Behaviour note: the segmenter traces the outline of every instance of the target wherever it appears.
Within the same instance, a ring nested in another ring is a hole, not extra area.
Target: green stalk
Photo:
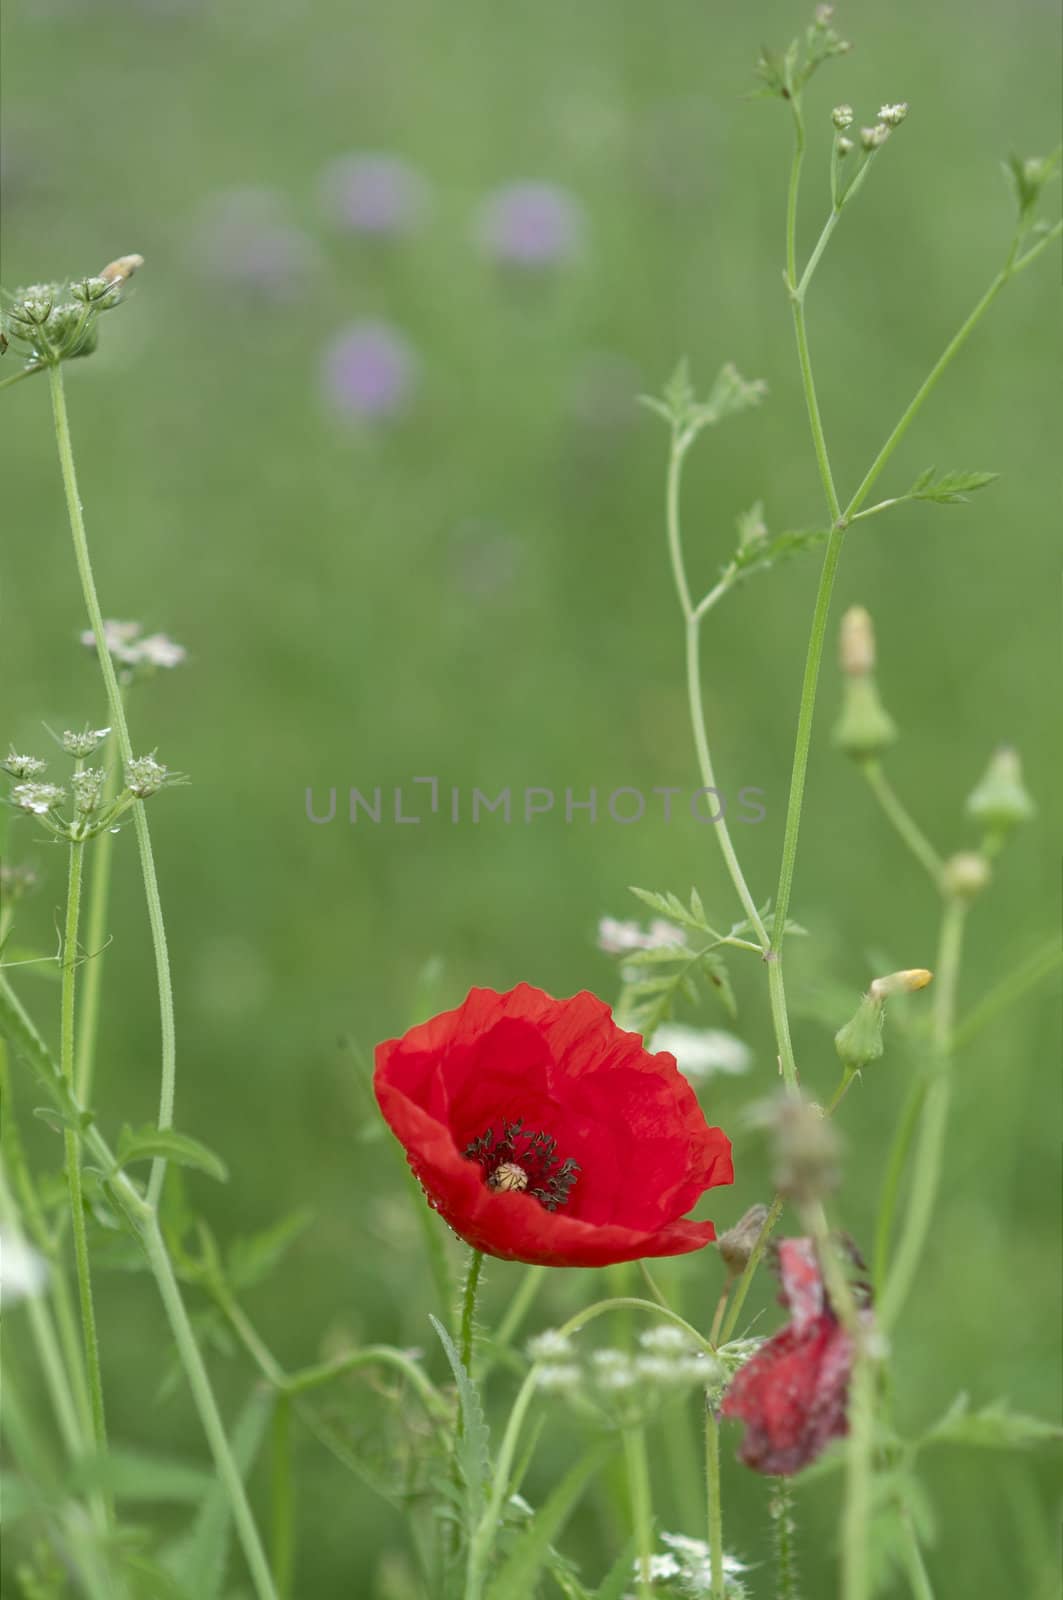
[[[90,877],[85,941],[87,957],[81,989],[80,1013],[76,1046],[74,1079],[79,1100],[86,1105],[91,1103],[99,1019],[111,876],[115,839],[109,828],[95,838]],[[105,808],[114,797],[118,786],[118,766],[106,759],[114,744],[113,734],[104,747],[104,760],[107,771],[102,801]]]
[[[889,783],[878,760],[873,758],[860,762],[861,770],[880,807],[898,835],[938,889],[943,891],[944,879],[944,863]]]
[[[113,663],[105,639],[103,617],[94,580],[76,474],[60,363],[54,362],[48,367],[57,447],[77,567],[88,617],[95,637],[98,659],[106,690],[109,712],[123,763],[128,764],[133,758],[129,729]],[[142,802],[132,808],[154,952],[162,1034],[159,1129],[168,1129],[173,1125],[176,1055],[173,997],[167,943],[149,830]],[[148,1193],[151,1205],[156,1207],[167,1167],[164,1157],[153,1161]]]
[[[872,1268],[872,1280],[877,1296],[881,1294],[888,1266],[894,1218],[906,1164],[927,1092],[927,1081],[924,1073],[913,1080],[893,1139],[879,1202]]]
[[[745,1299],[771,1234],[781,1215],[785,1202],[778,1194],[774,1199],[763,1224],[759,1235],[741,1276],[733,1292],[719,1336],[719,1343],[726,1344],[733,1335]]]
[[[467,1372],[471,1372],[476,1298],[484,1259],[482,1251],[474,1249],[470,1255],[463,1293],[460,1327],[459,1350],[461,1361]]]
[[[257,1600],[278,1600],[236,1462],[233,1456],[158,1221],[156,1210],[118,1166],[114,1153],[96,1125],[83,1119],[83,1108],[63,1078],[45,1042],[4,975],[0,971],[0,1026],[21,1053],[46,1092],[61,1111],[72,1111],[79,1122],[81,1139],[97,1165],[113,1176],[113,1191],[142,1244],[176,1342],[176,1346],[219,1476],[230,1502],[234,1522],[252,1578]],[[47,1364],[62,1381],[59,1399],[65,1390],[64,1425],[69,1430],[72,1418],[74,1452],[78,1450],[77,1415],[56,1350]],[[4,1184],[0,1173],[0,1212],[4,1207]],[[31,1317],[41,1301],[30,1300]]]
[[[850,1379],[848,1409],[849,1442],[846,1457],[846,1490],[842,1523],[842,1600],[871,1600],[868,1533],[872,1495],[872,1459],[874,1415],[874,1364],[857,1341],[857,1352]]]
[[[893,1265],[886,1280],[878,1310],[878,1323],[886,1333],[895,1323],[914,1280],[931,1223],[940,1181],[951,1092],[951,1048],[966,910],[966,903],[953,899],[945,903],[936,969],[933,1027],[934,1069],[925,1099],[911,1183],[910,1197]]]
[[[291,1428],[291,1402],[285,1394],[278,1394],[274,1406],[272,1440],[272,1562],[275,1575],[278,1600],[290,1600],[294,1570],[295,1534]]]
[[[238,1466],[232,1453],[210,1382],[153,1208],[141,1201],[140,1236],[165,1309],[194,1402],[232,1511],[233,1519],[249,1570],[255,1595],[261,1600],[278,1600],[278,1596]]]
[[[95,1317],[80,1170],[80,1142],[77,1133],[68,1128],[64,1133],[65,1159],[81,1316],[85,1366],[90,1399],[93,1436],[97,1455],[102,1459],[107,1455],[107,1436],[98,1339]],[[64,933],[61,984],[60,1070],[67,1085],[73,1088],[75,1028],[76,973],[79,959],[78,937],[84,845],[82,840],[72,840],[70,845],[66,923]],[[113,1501],[109,1491],[104,1491],[104,1500],[108,1524],[113,1526],[114,1514]]]
[[[623,1430],[623,1442],[637,1551],[639,1572],[638,1591],[643,1600],[652,1600],[651,1564],[653,1551],[652,1530],[652,1500],[645,1435],[643,1427],[631,1427]]]
[[[719,1426],[711,1404],[706,1397],[705,1408],[705,1452],[708,1514],[708,1539],[711,1577],[711,1600],[725,1600],[725,1580],[723,1560],[722,1500],[719,1434]]]

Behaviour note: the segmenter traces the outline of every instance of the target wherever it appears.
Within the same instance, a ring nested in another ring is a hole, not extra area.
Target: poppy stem
[[[474,1332],[474,1321],[476,1300],[484,1257],[481,1251],[474,1249],[471,1252],[463,1291],[459,1343],[459,1352],[461,1361],[467,1372],[471,1372],[471,1366]]]
[[[638,1558],[639,1580],[639,1593],[643,1600],[649,1600],[652,1595],[652,1496],[644,1430],[640,1427],[624,1429],[623,1440]]]
[[[710,1400],[706,1396],[705,1417],[705,1455],[707,1488],[708,1540],[711,1578],[711,1600],[726,1600],[723,1558],[722,1491],[718,1422]]]

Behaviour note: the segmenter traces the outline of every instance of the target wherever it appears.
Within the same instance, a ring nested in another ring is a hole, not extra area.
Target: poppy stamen
[[[524,1191],[535,1197],[546,1210],[555,1211],[565,1204],[580,1172],[579,1164],[571,1158],[561,1159],[557,1153],[556,1140],[543,1130],[532,1132],[524,1129],[522,1118],[511,1122],[502,1121],[500,1136],[493,1125],[471,1142],[463,1152],[465,1158],[477,1161],[482,1166],[488,1187],[498,1192]]]

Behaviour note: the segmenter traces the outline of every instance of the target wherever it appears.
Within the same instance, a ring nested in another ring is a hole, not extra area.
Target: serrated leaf
[[[221,1182],[228,1181],[228,1171],[221,1158],[198,1140],[171,1129],[162,1130],[149,1124],[135,1130],[125,1124],[119,1139],[117,1153],[117,1166],[123,1167],[133,1162],[160,1157],[201,1171]]]
[[[727,965],[717,950],[709,949],[702,953],[700,960],[702,965],[707,969],[710,980],[717,992],[729,1016],[734,1020],[737,1015],[737,1004]]]
[[[827,531],[822,529],[788,531],[768,538],[753,540],[739,546],[731,559],[738,577],[747,576],[758,570],[766,570],[783,561],[799,555],[824,543],[828,536]]]
[[[546,1501],[537,1511],[511,1548],[487,1593],[487,1600],[529,1600],[534,1593],[539,1571],[549,1558],[551,1543],[564,1525],[588,1483],[611,1452],[613,1442],[599,1439],[558,1483]]]
[[[231,1504],[226,1487],[215,1477],[210,1490],[189,1530],[169,1547],[163,1558],[163,1566],[198,1600],[219,1600],[225,1582],[231,1530]],[[246,1479],[257,1456],[273,1405],[273,1397],[264,1390],[256,1390],[248,1400],[231,1433],[232,1450],[242,1477]]]
[[[314,1214],[309,1208],[301,1208],[278,1221],[270,1227],[246,1238],[235,1240],[229,1248],[227,1260],[227,1275],[234,1289],[242,1290],[260,1282],[271,1273],[297,1238],[313,1222]]]
[[[700,916],[694,908],[693,900],[689,910],[675,894],[644,890],[635,886],[629,886],[631,892],[647,906],[678,926],[715,935],[715,930],[708,927],[703,918],[703,908]]]
[[[469,1537],[481,1518],[486,1499],[486,1487],[490,1474],[489,1435],[477,1389],[446,1329],[433,1315],[429,1319],[442,1345],[456,1382],[463,1425],[461,1437],[457,1443],[456,1457],[466,1490],[464,1512],[466,1533]]]
[[[961,1393],[947,1412],[923,1437],[919,1444],[950,1443],[985,1448],[1007,1449],[1024,1448],[1038,1444],[1063,1442],[1063,1426],[1023,1413],[1010,1411],[1004,1401],[998,1401],[975,1412],[970,1412],[968,1397]]]
[[[978,491],[996,480],[999,474],[991,472],[969,471],[950,471],[938,478],[934,476],[936,469],[931,468],[924,471],[909,490],[907,498],[942,504],[963,504],[970,494]]]

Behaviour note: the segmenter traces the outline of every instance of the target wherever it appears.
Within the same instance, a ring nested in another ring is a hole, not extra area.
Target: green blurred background
[[[471,983],[615,993],[615,972],[593,939],[599,914],[633,915],[627,884],[699,890],[723,921],[736,909],[707,828],[601,822],[346,824],[341,794],[430,774],[463,788],[693,785],[678,619],[661,540],[665,430],[630,395],[658,388],[684,352],[703,388],[726,358],[770,384],[768,404],[701,442],[689,463],[685,526],[695,581],[709,582],[732,546],[735,514],[760,497],[771,529],[815,526],[822,513],[780,274],[789,122],[780,104],[743,98],[761,41],[782,44],[808,20],[802,7],[546,0],[534,7],[397,3],[26,0],[5,15],[3,284],[82,274],[131,249],[148,258],[123,309],[104,322],[98,356],[67,369],[72,425],[104,613],[171,632],[191,661],[135,692],[134,737],[193,781],[151,805],[179,1010],[178,1125],[223,1152],[234,1174],[224,1192],[190,1179],[192,1197],[224,1237],[309,1205],[314,1226],[248,1307],[284,1363],[309,1363],[339,1337],[429,1347],[432,1288],[389,1147],[376,1139],[350,1054],[409,1024],[426,960],[444,962],[433,1004],[456,1003]],[[878,622],[883,694],[903,733],[889,771],[942,850],[968,843],[961,803],[998,740],[1019,744],[1041,815],[1008,852],[972,923],[964,1008],[1058,926],[1056,392],[1052,379],[1057,262],[1050,256],[1008,289],[923,414],[880,486],[897,493],[926,465],[996,469],[1002,478],[966,508],[906,507],[850,536],[836,604],[866,603]],[[884,99],[913,106],[822,264],[808,314],[839,487],[850,492],[926,369],[1000,264],[1013,222],[1000,156],[1045,153],[1058,128],[1059,11],[1043,1],[886,7],[858,0],[837,19],[857,48],[814,81],[802,240],[807,251],[825,215],[830,105],[848,99],[867,122]],[[1059,1416],[1058,1004],[1048,985],[979,1036],[961,1063],[940,1212],[895,1356],[901,1425],[923,1427],[959,1390]],[[42,381],[3,395],[2,737],[36,750],[53,727],[105,721],[102,690],[76,635],[83,623]],[[814,937],[794,959],[796,1011],[826,976],[856,997],[880,954],[898,965],[933,965],[936,910],[929,890],[826,735],[839,700],[833,659],[825,672],[793,908]],[[706,633],[706,701],[722,788],[763,787],[767,821],[736,831],[755,894],[773,892],[816,556],[754,579],[714,614]],[[942,1452],[928,1461],[938,1595],[1051,1594],[1057,1543],[1050,1471],[1024,1458]],[[301,1437],[299,1595],[391,1594],[403,1518]],[[132,839],[120,839],[98,1105],[107,1125],[153,1118],[159,1037],[151,957]],[[197,1423],[180,1388],[155,1402],[166,1333],[148,1280],[114,1274],[98,1293],[111,1428],[116,1440],[203,1458]],[[477,249],[473,219],[484,193],[520,177],[563,185],[586,213],[580,258],[538,275],[498,271]],[[368,430],[334,416],[321,397],[320,357],[339,327],[367,316],[395,325],[416,352],[421,381],[403,417]],[[346,234],[320,205],[322,168],[360,149],[401,154],[432,186],[424,227],[389,244]],[[753,1080],[724,1080],[703,1097],[712,1120],[736,1131],[738,1181],[707,1208],[725,1226],[767,1191],[763,1155],[738,1115],[775,1077],[762,973],[738,966],[740,1029],[757,1053]],[[844,1224],[869,1247],[885,1150],[912,1066],[896,1052],[846,1100]],[[290,293],[219,275],[210,231],[234,190],[261,189],[297,247]],[[830,1479],[801,1496],[801,1556],[809,1595],[826,1592],[839,1486]],[[767,1486],[734,1465],[725,1477],[729,1548],[762,1553]],[[24,937],[51,947],[63,866],[21,823],[9,848],[43,873]],[[581,1516],[565,1542],[593,1581],[616,1549],[615,1510]],[[710,1254],[661,1269],[692,1317],[710,1316],[720,1272]],[[794,1026],[805,1083],[824,1095],[835,1083],[830,1028],[811,1016]],[[554,1275],[528,1327],[548,1325],[607,1287],[584,1273]],[[380,1426],[380,1401],[354,1381],[333,1403],[357,1448]],[[541,1498],[572,1445],[556,1413],[525,1492]],[[212,1364],[230,1415],[250,1387],[246,1365],[217,1355]],[[670,1422],[655,1442],[663,1527],[680,1517],[668,1468]],[[522,1269],[498,1262],[487,1275],[486,1321],[507,1304]],[[303,794],[341,789],[337,821],[311,826]],[[21,990],[50,1029],[55,991],[27,977]]]

